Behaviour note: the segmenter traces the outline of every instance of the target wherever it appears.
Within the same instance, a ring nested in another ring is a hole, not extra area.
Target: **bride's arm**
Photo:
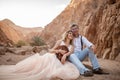
[[[59,50],[55,50],[55,48],[56,48],[60,45],[61,41],[62,40],[58,40],[52,49],[49,49],[49,52],[52,53],[57,53],[61,51]]]
[[[71,48],[69,52],[63,55],[63,57],[61,59],[61,63],[64,64],[66,60],[67,56],[68,56],[73,53],[74,49],[74,46],[71,46]]]
[[[72,44],[70,51],[68,53],[64,54],[64,55],[68,56],[73,53],[74,49],[74,46]]]

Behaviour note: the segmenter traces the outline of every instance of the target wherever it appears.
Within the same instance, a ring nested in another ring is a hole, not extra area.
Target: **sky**
[[[72,0],[0,0],[0,20],[6,19],[6,18],[11,20],[12,21],[17,25],[24,27],[43,27],[50,23],[51,21],[61,13],[70,2]]]

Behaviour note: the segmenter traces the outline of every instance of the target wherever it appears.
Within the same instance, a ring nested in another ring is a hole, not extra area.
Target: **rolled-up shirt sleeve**
[[[88,47],[92,46],[94,44],[89,41],[83,36],[82,37],[83,44],[87,46]]]

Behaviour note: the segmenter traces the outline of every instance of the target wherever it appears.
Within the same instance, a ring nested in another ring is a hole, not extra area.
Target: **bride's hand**
[[[65,50],[61,50],[61,48],[58,52],[64,55],[66,52]]]
[[[66,60],[67,55],[65,53],[61,59],[61,63],[64,64]]]

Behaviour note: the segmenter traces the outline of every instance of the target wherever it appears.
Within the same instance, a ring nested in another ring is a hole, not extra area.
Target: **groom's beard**
[[[79,37],[79,34],[77,33],[74,34],[73,32],[73,36],[75,37]]]

